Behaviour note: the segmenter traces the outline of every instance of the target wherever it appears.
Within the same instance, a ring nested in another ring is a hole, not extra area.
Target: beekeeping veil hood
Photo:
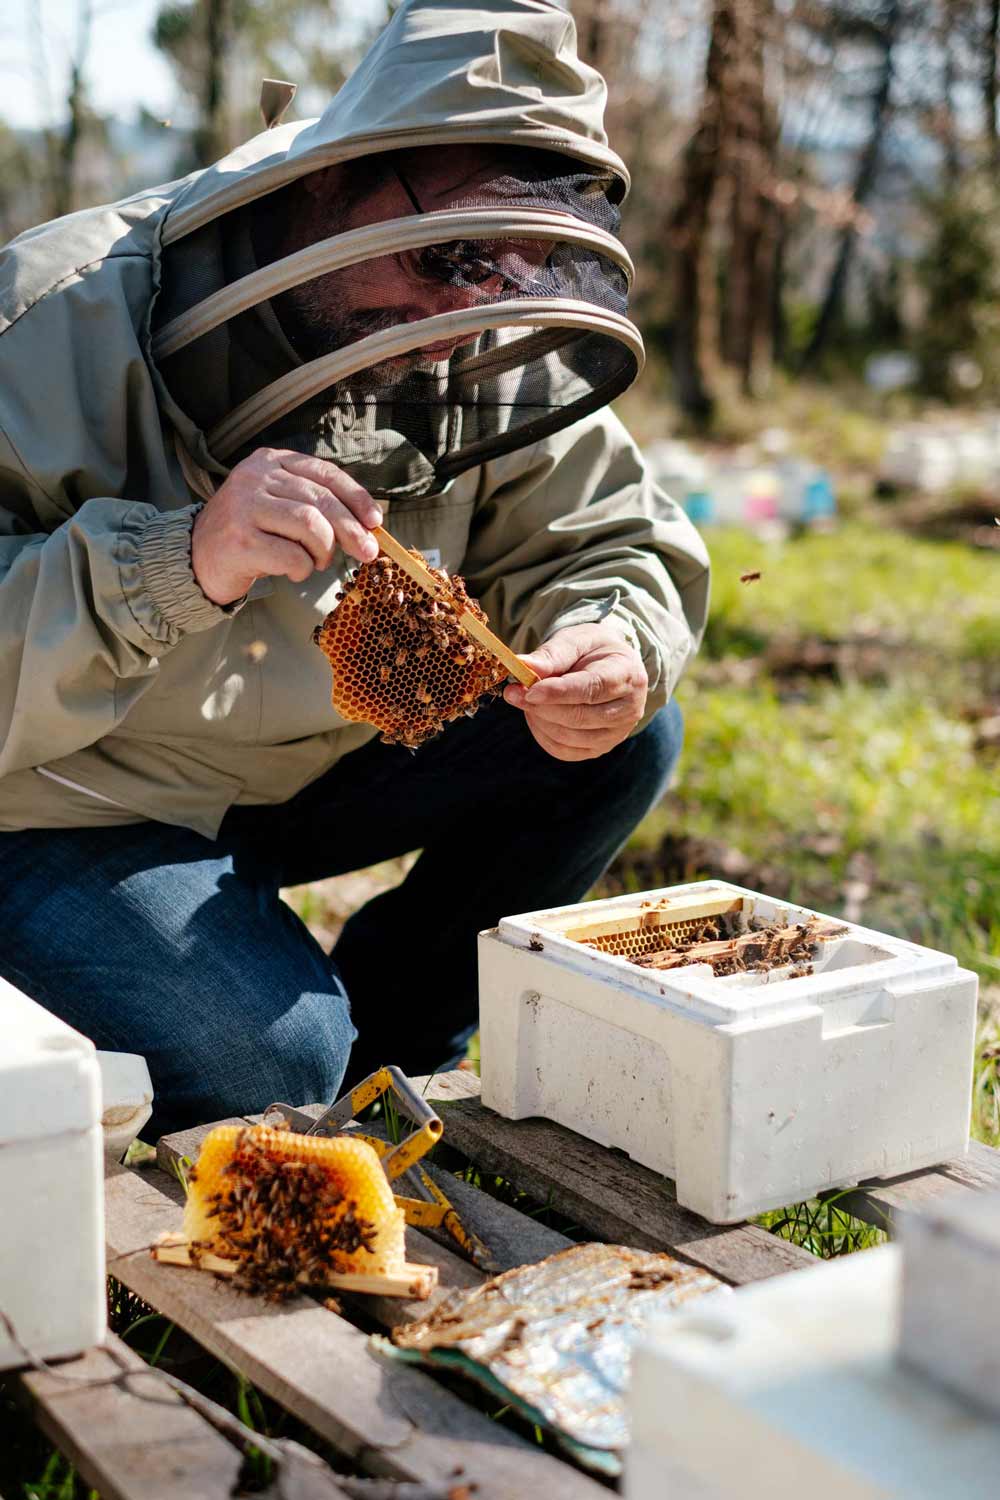
[[[216,479],[255,448],[268,444],[329,457],[380,497],[417,497],[439,490],[461,471],[544,438],[610,401],[632,382],[642,365],[642,341],[625,314],[631,264],[616,236],[628,174],[603,133],[604,82],[576,56],[573,18],[548,0],[407,0],[319,120],[270,129],[195,179],[165,220],[162,286],[154,309],[153,352],[167,408],[187,455]]]

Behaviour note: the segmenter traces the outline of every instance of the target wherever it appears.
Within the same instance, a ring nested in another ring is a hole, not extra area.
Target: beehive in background
[[[405,1264],[404,1221],[376,1153],[368,1143],[347,1137],[319,1138],[266,1127],[218,1126],[207,1136],[191,1175],[184,1219],[184,1234],[193,1248],[238,1262],[242,1281],[253,1289],[279,1291],[303,1276],[321,1283],[324,1272],[357,1272],[387,1275],[400,1274]]]
[[[333,674],[332,704],[343,719],[370,723],[382,732],[382,741],[414,748],[439,732],[447,722],[474,711],[483,696],[497,691],[508,675],[504,665],[474,640],[458,622],[463,611],[470,611],[485,624],[485,614],[467,595],[463,581],[436,569],[430,571],[444,592],[435,600],[402,569],[384,554],[360,567],[347,583],[338,603],[313,635],[330,662]]]

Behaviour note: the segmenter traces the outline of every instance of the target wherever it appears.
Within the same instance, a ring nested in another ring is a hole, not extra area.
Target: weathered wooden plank
[[[671,1251],[678,1258],[703,1267],[732,1284],[741,1284],[817,1264],[810,1253],[753,1225],[715,1226],[677,1204],[672,1184],[657,1173],[562,1126],[540,1119],[510,1121],[481,1106],[478,1077],[468,1072],[458,1071],[414,1081],[439,1108],[445,1123],[445,1138],[483,1170],[505,1177],[540,1203],[548,1204],[598,1239],[641,1248]]]
[[[835,1200],[837,1206],[863,1221],[893,1233],[906,1215],[916,1213],[948,1194],[1000,1189],[1000,1152],[977,1142],[971,1142],[968,1155],[935,1168],[923,1169],[893,1178],[867,1181],[854,1189],[841,1190],[826,1196]]]
[[[604,1487],[489,1420],[417,1369],[395,1363],[373,1352],[364,1333],[304,1295],[279,1306],[200,1273],[156,1263],[144,1251],[162,1231],[179,1229],[179,1208],[158,1190],[152,1178],[119,1169],[108,1177],[106,1188],[109,1270],[137,1294],[183,1328],[214,1355],[243,1374],[365,1470],[390,1477],[442,1484],[463,1470],[462,1483],[476,1486],[477,1500],[518,1500],[540,1488],[550,1500],[607,1500]]]
[[[121,1341],[112,1337],[104,1348],[95,1348],[73,1361],[60,1364],[56,1373],[30,1372],[20,1375],[20,1384],[40,1428],[76,1467],[87,1485],[98,1490],[104,1500],[229,1500],[238,1480],[242,1461],[241,1453],[177,1395],[147,1375],[125,1385],[89,1387],[67,1381],[103,1380],[119,1374],[123,1367],[143,1371],[149,1367]]]

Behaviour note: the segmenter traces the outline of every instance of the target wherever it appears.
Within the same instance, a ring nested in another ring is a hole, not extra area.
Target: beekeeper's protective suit
[[[75,857],[92,870],[115,848],[124,863],[100,874],[101,889],[131,890],[129,946],[180,995],[179,950],[233,991],[206,905],[179,872],[211,866],[211,881],[250,878],[229,833],[265,811],[359,766],[399,764],[364,725],[345,725],[329,704],[329,665],[309,641],[352,561],[342,555],[304,580],[262,578],[242,598],[213,603],[192,568],[192,524],[234,467],[262,449],[320,456],[366,487],[397,538],[463,576],[513,649],[529,652],[567,626],[610,619],[640,655],[650,682],[644,725],[668,699],[704,625],[708,559],[686,517],[651,484],[635,447],[607,406],[639,373],[643,348],[625,308],[632,267],[615,234],[628,175],[603,135],[603,81],[576,58],[572,19],[546,0],[413,0],[402,7],[320,120],[272,127],[205,173],[27,232],[0,259],[0,850],[8,939],[0,970],[106,1045],[147,1052],[164,1105],[159,1124],[259,1106],[294,1052],[327,1052],[308,1086],[332,1090],[351,1034],[338,978],[319,956],[309,982],[287,976],[262,1012],[235,995],[230,1018],[205,1014],[199,1036],[157,1030],[153,999],[143,1023],[73,964],[83,942],[76,931],[52,971],[40,931],[68,933],[67,906],[85,899]],[[265,905],[273,911],[278,876],[322,874],[432,842],[433,825],[398,819],[400,847],[368,847],[342,816],[308,866],[276,857]],[[190,1082],[180,1054],[213,1047],[230,1058],[231,1096],[223,1099],[217,1075]],[[595,848],[546,900],[575,898],[614,850]],[[13,891],[51,858],[44,908],[35,895],[11,927]],[[467,994],[435,1036],[458,1036],[474,1002]],[[480,863],[491,858],[487,802],[473,838]],[[162,870],[170,869],[175,914],[163,929]],[[481,718],[523,725],[522,715],[500,704]],[[104,915],[105,942],[121,934],[122,907]],[[236,914],[227,945],[254,941]],[[441,1059],[398,1055],[388,1035],[384,1044],[405,1067]],[[316,234],[303,235],[303,204],[315,208]],[[235,1061],[242,1016],[248,1065]]]

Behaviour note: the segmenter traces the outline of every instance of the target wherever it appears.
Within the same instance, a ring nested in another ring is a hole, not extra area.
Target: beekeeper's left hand
[[[557,632],[534,652],[521,658],[542,679],[527,690],[519,684],[508,685],[503,696],[508,703],[524,710],[529,729],[540,746],[555,758],[566,761],[588,760],[604,754],[628,737],[643,715],[648,687],[647,673],[640,657],[614,621],[571,626]]]

